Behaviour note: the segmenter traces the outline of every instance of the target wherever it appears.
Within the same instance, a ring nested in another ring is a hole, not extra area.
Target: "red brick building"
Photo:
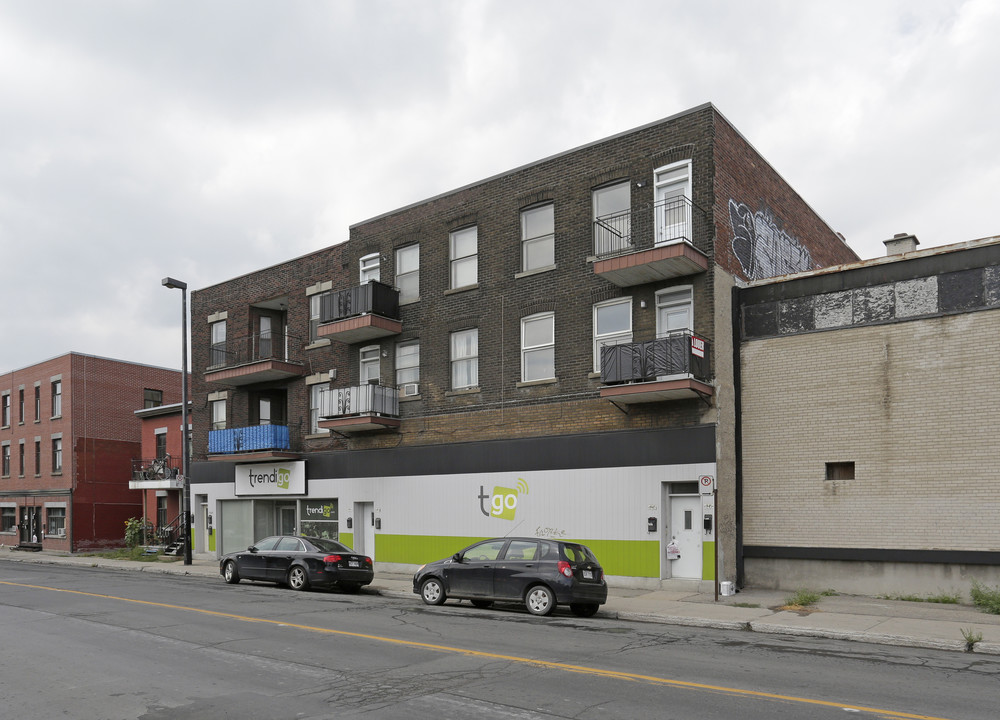
[[[141,491],[143,495],[142,515],[151,536],[146,538],[147,543],[168,547],[173,546],[174,553],[183,546],[173,544],[183,540],[183,519],[181,515],[183,488],[182,463],[183,440],[181,403],[142,408],[134,413],[141,423],[141,457],[132,458],[132,478],[129,483],[130,488]]]
[[[0,375],[0,543],[30,548],[75,551],[123,544],[125,520],[142,514],[142,493],[129,488],[132,460],[141,454],[140,423],[133,412],[139,407],[179,401],[180,372],[78,353],[71,353]]]

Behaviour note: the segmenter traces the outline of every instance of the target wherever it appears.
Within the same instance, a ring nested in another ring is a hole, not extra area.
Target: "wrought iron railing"
[[[132,459],[132,478],[136,481],[152,481],[166,479],[174,479],[178,477],[181,471],[181,462],[167,455],[161,458],[145,459]]]
[[[391,286],[374,280],[345,290],[323,294],[320,304],[320,323],[327,323],[369,313],[396,320],[400,319],[399,306],[399,291]]]
[[[209,430],[208,454],[234,454],[238,453],[271,450],[291,450],[289,427],[281,425],[262,425],[249,427],[214,430]]]
[[[706,237],[708,222],[707,213],[685,196],[679,196],[635,209],[600,217],[594,220],[594,253],[597,258],[602,259],[649,249],[661,245],[677,242],[694,243],[695,237]]]
[[[385,386],[373,383],[363,385],[333,388],[321,394],[319,416],[326,419],[355,415],[375,414],[388,417],[399,417],[398,391],[395,387]]]
[[[276,360],[297,364],[302,364],[304,343],[300,338],[283,333],[273,332],[257,333],[243,337],[228,339],[222,343],[215,344],[210,347],[209,368],[231,367],[269,360]]]
[[[709,341],[688,331],[681,331],[648,341],[607,345],[601,348],[601,381],[605,384],[648,381],[677,376],[688,376],[706,382],[710,380],[711,345]]]

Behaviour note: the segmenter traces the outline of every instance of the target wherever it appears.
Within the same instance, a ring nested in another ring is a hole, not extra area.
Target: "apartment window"
[[[0,532],[8,533],[12,533],[16,531],[16,507],[9,506],[0,507]]]
[[[333,292],[325,292],[310,296],[309,301],[310,314],[309,321],[309,339],[311,343],[320,339],[318,335],[318,330],[321,323],[322,306],[325,298],[331,296]]]
[[[156,498],[157,506],[156,511],[157,525],[162,528],[168,524],[167,509],[167,504],[168,498],[165,496],[159,496]]]
[[[52,473],[58,473],[62,472],[62,464],[63,460],[62,455],[62,438],[52,438]]]
[[[631,230],[630,195],[630,181],[625,181],[593,190],[593,208],[595,255],[600,256],[625,251],[632,245]]]
[[[56,380],[51,383],[52,399],[52,417],[61,417],[62,413],[61,403],[62,395],[62,385],[61,380]]]
[[[855,462],[828,462],[826,465],[826,480],[832,481],[847,480],[855,480]]]
[[[478,228],[474,226],[450,233],[450,288],[455,289],[475,285],[478,281]]]
[[[46,509],[47,522],[46,529],[47,536],[65,536],[65,531],[66,509],[63,507],[50,507]]]
[[[19,391],[19,423],[23,424],[25,421],[25,397],[24,390],[22,387]]]
[[[2,476],[7,477],[10,475],[11,455],[11,448],[9,443],[4,443],[0,449],[0,458],[2,458],[2,472],[0,472]]]
[[[158,432],[155,437],[155,448],[156,458],[162,459],[167,456],[167,432]]]
[[[411,302],[419,299],[419,245],[415,244],[396,250],[396,274],[395,283],[400,293],[399,302]]]
[[[656,328],[658,337],[664,337],[675,332],[691,330],[693,326],[693,304],[692,289],[688,287],[678,289],[674,288],[658,292],[656,296]]]
[[[161,390],[149,389],[144,389],[144,408],[148,409],[151,408],[162,406],[163,402],[163,393]]]
[[[34,391],[34,416],[35,422],[39,422],[41,418],[41,403],[40,386],[35,384]]]
[[[453,390],[477,387],[479,382],[478,377],[478,329],[475,328],[452,333],[450,338],[452,387]]]
[[[226,320],[211,323],[210,328],[211,336],[210,359],[210,366],[221,366],[225,365],[227,361],[226,342]]]
[[[25,470],[25,446],[23,440],[19,442],[19,476],[24,478]]]
[[[523,271],[530,271],[550,267],[555,264],[554,251],[554,205],[550,204],[525,210],[521,214],[522,266]]]
[[[324,433],[328,431],[319,427],[318,423],[321,416],[321,412],[325,410],[326,398],[326,393],[329,392],[328,384],[323,383],[319,383],[310,386],[309,390],[310,394],[310,421],[309,434],[315,434]]]
[[[34,472],[35,476],[40,476],[41,472],[41,441],[36,439],[34,445]]]
[[[594,349],[594,372],[601,372],[601,348],[605,346],[632,343],[632,314],[631,297],[626,297],[607,301],[595,304],[593,309]]]
[[[6,427],[11,424],[11,397],[9,393],[4,393],[0,398],[0,426]]]
[[[211,412],[212,424],[211,429],[215,430],[226,429],[226,400],[215,400],[211,402]]]
[[[362,385],[367,384],[372,380],[378,381],[380,378],[380,346],[368,346],[360,349],[360,382]]]
[[[405,384],[418,383],[420,378],[420,346],[418,340],[397,343],[395,356],[396,364],[396,386],[401,389]]]
[[[372,280],[380,281],[380,257],[378,253],[363,256],[359,261],[360,267],[360,283],[364,284]]]
[[[523,383],[538,380],[555,378],[554,359],[555,355],[554,334],[554,313],[542,313],[523,318],[521,322],[521,375]]]

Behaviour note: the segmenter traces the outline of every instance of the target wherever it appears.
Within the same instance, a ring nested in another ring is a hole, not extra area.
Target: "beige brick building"
[[[895,254],[877,260],[755,283],[740,291],[742,338],[740,350],[741,408],[742,559],[745,584],[758,587],[833,589],[846,592],[931,594],[967,590],[973,578],[993,584],[1000,580],[1000,475],[997,468],[1000,423],[1000,237],[940,248]],[[887,241],[890,250],[915,248],[915,237]]]

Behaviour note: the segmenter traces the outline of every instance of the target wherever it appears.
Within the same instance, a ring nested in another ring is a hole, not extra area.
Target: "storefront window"
[[[309,537],[315,537],[335,540],[339,539],[338,516],[338,499],[311,499],[301,501],[300,524],[300,534]]]

